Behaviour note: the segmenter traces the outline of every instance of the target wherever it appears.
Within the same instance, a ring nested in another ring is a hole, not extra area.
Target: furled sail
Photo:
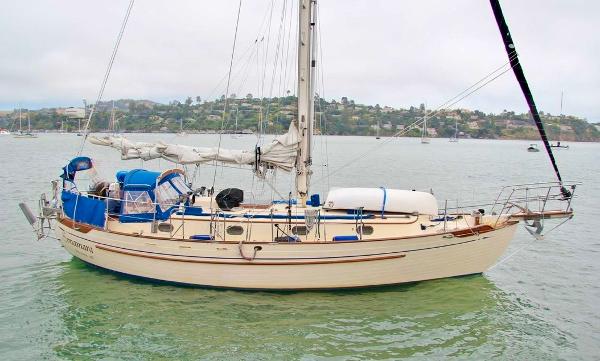
[[[499,0],[489,0],[499,29],[502,37],[509,60],[511,66],[523,93],[544,145],[558,180],[561,185],[563,181],[545,131],[542,121],[540,117],[531,91],[527,81],[522,67],[519,61],[518,54],[500,5]],[[565,198],[570,198],[572,193],[564,187],[561,187],[561,192]]]
[[[168,144],[161,141],[153,143],[145,142],[133,142],[122,136],[108,136],[100,137],[90,136],[89,140],[93,144],[115,148],[121,152],[121,158],[126,160],[133,159],[149,160],[161,158],[178,164],[198,164],[216,161],[230,164],[249,165],[260,165],[278,168],[289,172],[295,165],[300,139],[296,126],[291,123],[288,132],[275,138],[271,143],[253,150],[237,150],[212,147],[198,147],[176,144]]]

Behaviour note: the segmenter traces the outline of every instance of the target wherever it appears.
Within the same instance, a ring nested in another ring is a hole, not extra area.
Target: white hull
[[[346,242],[279,243],[271,242],[250,242],[241,245],[246,257],[251,256],[255,247],[261,247],[254,260],[243,259],[237,242],[200,242],[144,237],[113,233],[87,227],[81,227],[68,221],[59,224],[58,231],[62,244],[72,255],[96,266],[130,275],[171,282],[204,286],[247,289],[325,289],[373,286],[403,283],[481,273],[485,271],[496,262],[506,249],[516,229],[516,224],[508,223],[504,227],[483,233],[464,236],[441,233],[425,236]]]

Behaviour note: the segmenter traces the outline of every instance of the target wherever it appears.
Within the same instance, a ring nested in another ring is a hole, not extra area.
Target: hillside
[[[199,98],[188,97],[184,102],[173,101],[168,104],[162,104],[147,100],[137,100],[127,99],[115,100],[115,110],[120,129],[127,132],[175,132],[179,130],[181,121],[186,132],[215,132],[220,130],[225,102],[224,97],[213,101],[203,101]],[[425,115],[425,105],[404,109],[358,104],[346,98],[328,101],[322,99],[316,100],[316,132],[334,135],[374,135],[379,127],[380,136],[420,136],[422,129],[412,124]],[[451,109],[435,112],[428,110],[428,132],[430,137],[450,137],[454,135],[456,122],[461,137],[488,139],[540,139],[535,126],[528,113],[518,114],[507,110],[497,114],[465,109]],[[266,133],[281,133],[286,130],[295,113],[296,98],[292,96],[268,99],[258,99],[249,94],[243,98],[232,97],[228,102],[228,112],[224,128],[226,132],[233,132],[236,117],[239,131],[255,132],[258,128],[260,119],[264,119],[263,128]],[[600,141],[600,126],[590,124],[584,119],[572,116],[558,116],[541,112],[542,119],[551,140],[561,139],[567,141]],[[66,119],[63,108],[22,111],[25,116],[30,115],[33,129],[44,130],[59,130],[63,121],[70,130],[77,128],[77,120]],[[91,128],[94,132],[107,129],[113,101],[106,101],[101,103],[94,115]],[[0,117],[0,127],[13,128],[18,116],[15,111]]]

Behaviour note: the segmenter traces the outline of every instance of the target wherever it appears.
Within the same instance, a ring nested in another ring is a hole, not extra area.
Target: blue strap
[[[381,217],[383,220],[384,216],[385,208],[387,198],[387,194],[386,189],[385,187],[381,187],[379,188],[383,190],[383,202],[381,210]]]

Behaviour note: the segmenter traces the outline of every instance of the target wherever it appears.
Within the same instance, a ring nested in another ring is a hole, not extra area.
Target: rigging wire
[[[222,141],[223,131],[227,110],[229,95],[229,90],[234,57],[237,40],[240,16],[242,4],[242,0],[239,0],[235,30],[230,61],[228,78],[227,83],[224,108],[221,125],[221,130],[219,133],[219,137],[217,151],[217,159],[218,159]],[[212,187],[214,188],[216,180],[217,172],[217,167],[215,167],[213,175]],[[211,197],[211,202],[210,206],[212,210],[213,197]]]
[[[346,167],[359,160],[369,155],[374,154],[373,151],[378,149],[388,144],[397,137],[404,135],[414,128],[422,125],[426,117],[432,117],[438,115],[442,109],[448,108],[458,103],[482,88],[500,77],[510,71],[514,65],[509,61],[498,68],[494,70],[458,94],[434,109],[434,111],[426,113],[424,116],[419,118],[381,143],[378,144],[366,151],[354,157],[347,162],[333,170],[330,171],[330,175],[337,173]],[[323,180],[322,178],[317,180],[317,182]],[[508,68],[505,67],[509,64]]]
[[[276,50],[275,53],[275,57],[273,63],[273,70],[272,72],[268,98],[269,99],[266,107],[265,116],[268,125],[269,119],[271,108],[271,101],[276,77],[277,67],[279,59],[279,55],[281,46],[282,35],[284,24],[285,17],[285,13],[287,2],[288,1],[284,0],[282,8],[278,33]]]
[[[83,132],[84,132],[84,137],[79,151],[78,156],[82,153],[87,139],[89,134],[88,131],[91,120],[96,108],[101,100],[107,83],[110,75],[111,70],[113,65],[123,36],[126,28],[127,23],[131,13],[135,0],[130,0],[129,4],[118,35],[117,40],[115,44],[102,82],[101,87],[96,100],[95,104],[93,105],[88,118],[85,124]]]

